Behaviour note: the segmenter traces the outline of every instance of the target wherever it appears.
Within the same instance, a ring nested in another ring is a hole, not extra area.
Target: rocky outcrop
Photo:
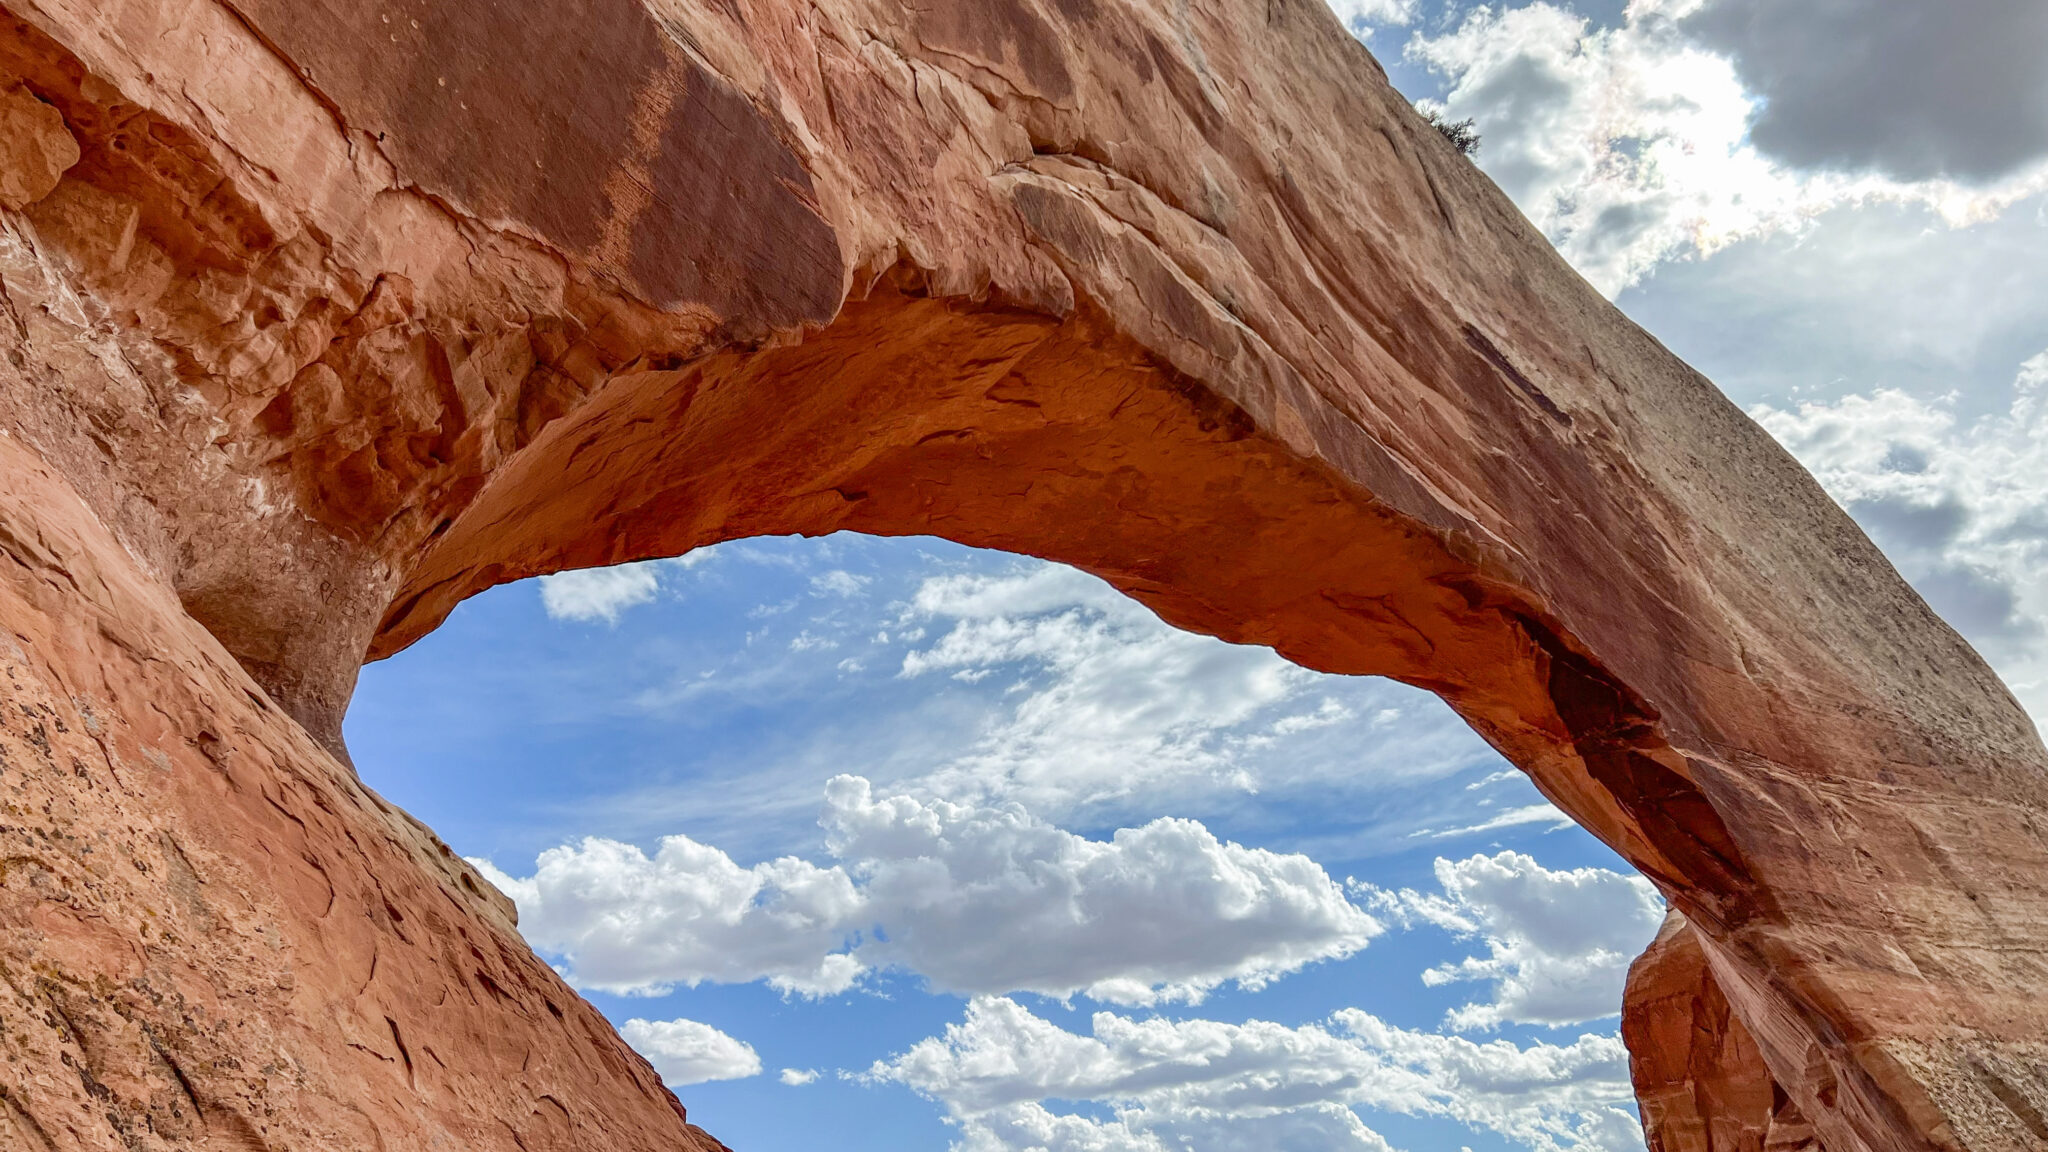
[[[0,1019],[7,1023],[0,1077],[0,1146],[11,1150],[219,1148],[321,1149],[642,1147],[717,1152],[717,1144],[686,1137],[682,1111],[643,1060],[518,941],[511,905],[420,826],[367,791],[280,711],[114,538],[64,479],[11,436],[0,439],[0,669],[7,697],[0,713],[0,916]]]
[[[1,1115],[24,1147],[672,1148],[704,1143],[647,1067],[518,943],[502,898],[348,771],[338,731],[357,667],[429,632],[461,598],[505,580],[773,532],[931,533],[1079,564],[1181,623],[1331,671],[1391,675],[1438,692],[1561,806],[1645,872],[1691,925],[1647,958],[1630,1015],[1652,1120],[1667,1148],[1770,1134],[1801,1115],[1830,1152],[2036,1148],[2048,1142],[2046,753],[2012,698],[1791,460],[1699,377],[1599,299],[1483,177],[1411,111],[1319,0],[638,0],[346,3],[341,0],[0,0],[0,599],[6,628],[0,885]]]
[[[6,151],[0,162],[0,206],[18,211],[54,192],[64,173],[78,162],[81,152],[65,125],[61,114],[20,84],[0,93],[0,148]]]
[[[1773,1076],[1755,1042],[1715,982],[1702,947],[1681,913],[1671,910],[1656,940],[1630,968],[1623,1018],[1623,1037],[1631,1053],[1631,1072],[1650,1152],[1822,1152],[1812,1127]]]

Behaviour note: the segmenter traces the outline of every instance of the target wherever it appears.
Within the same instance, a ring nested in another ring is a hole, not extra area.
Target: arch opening
[[[433,824],[520,902],[522,933],[669,1075],[694,1118],[734,1146],[777,1147],[836,1113],[851,1123],[848,1146],[1029,1146],[1028,1121],[1188,1138],[1197,1149],[1240,1138],[1327,1149],[1459,1142],[1637,1148],[1625,1060],[1612,1034],[1625,964],[1654,934],[1662,905],[1607,850],[1574,829],[1431,695],[1383,680],[1312,675],[1271,654],[1179,632],[1085,573],[936,540],[835,536],[738,540],[667,561],[504,585],[464,604],[441,630],[362,676],[348,731],[364,780]],[[985,1095],[1023,1090],[964,1075],[970,1054],[1031,1064],[1030,1048],[1056,1042],[1102,1053],[1103,1074],[1065,1087],[1097,1105],[1034,1099],[989,1109]],[[1234,1057],[1203,1073],[1119,1042],[1122,1027],[1162,1029],[1170,1046],[1222,1034],[1271,1067],[1249,1079]],[[758,1053],[710,1083],[714,1068],[661,1058],[659,1022],[707,1023]],[[1459,1084],[1453,1068],[1493,1041],[1508,1045],[1482,1083]],[[1424,984],[1421,974],[1490,958],[1495,978]],[[1401,1077],[1421,1087],[1411,1116],[1383,1105]],[[965,1127],[896,1132],[903,1117],[951,1117]],[[824,878],[844,874],[843,905],[811,899]],[[761,906],[788,910],[774,928],[749,918]],[[779,1070],[823,1075],[793,1093]],[[884,1067],[866,1086],[834,1075]],[[1477,934],[1454,942],[1448,915]]]
[[[681,368],[622,374],[498,473],[422,554],[369,645],[373,658],[403,648],[472,591],[521,576],[684,553],[721,540],[784,534],[926,535],[1068,563],[1103,578],[1179,628],[1270,648],[1305,669],[1389,677],[1436,693],[1557,805],[1655,882],[1709,960],[1698,977],[1731,1003],[1763,1054],[1740,1074],[1826,1087],[1826,1101],[1795,1085],[1793,1103],[1833,1145],[1905,1124],[1925,1097],[1925,1069],[1820,1021],[1841,1015],[1845,994],[1884,1002],[1882,969],[1862,969],[1853,994],[1800,956],[1821,923],[1867,950],[1896,928],[1841,916],[1846,890],[1810,870],[1809,824],[1834,803],[1779,769],[1785,763],[1841,763],[1796,723],[1733,703],[1768,682],[1771,639],[1752,633],[1702,637],[1695,622],[1727,611],[1697,572],[1654,586],[1635,579],[1593,580],[1597,592],[1547,582],[1629,570],[1670,549],[1655,501],[1567,514],[1576,567],[1530,581],[1544,562],[1462,519],[1476,505],[1544,523],[1580,481],[1564,468],[1531,490],[1529,475],[1475,476],[1457,493],[1435,487],[1346,425],[1298,426],[1315,409],[1254,392],[1230,401],[1139,346],[1085,306],[1061,323],[1033,309],[933,296],[917,272],[896,268],[826,328],[793,345],[722,354]],[[1543,424],[1502,432],[1540,461]],[[1624,673],[1593,655],[1617,644],[1636,659]],[[1458,399],[1481,410],[1518,401],[1494,391]]]

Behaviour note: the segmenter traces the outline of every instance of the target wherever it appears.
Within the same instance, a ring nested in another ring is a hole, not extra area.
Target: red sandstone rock
[[[17,85],[0,92],[0,154],[0,206],[17,211],[51,194],[65,171],[78,162],[81,151],[65,127],[62,115],[54,107],[39,100],[27,88]]]
[[[1631,966],[1623,1016],[1623,1035],[1631,1053],[1632,1074],[1650,1152],[1820,1152],[1811,1127],[1766,1067],[1761,1052],[1714,981],[1699,941],[1680,912],[1672,911],[1652,946]]]
[[[647,1067],[515,940],[504,903],[422,829],[363,790],[340,759],[339,724],[359,664],[423,636],[462,598],[500,581],[773,532],[931,533],[1094,570],[1174,621],[1333,671],[1392,675],[1439,692],[1560,805],[1648,874],[1688,920],[1689,970],[1650,959],[1631,1034],[1705,1020],[1709,1035],[1641,1056],[1666,1148],[1757,1133],[1755,1057],[1831,1152],[2033,1149],[2048,1141],[2046,752],[1999,682],[1769,437],[1584,284],[1483,177],[1413,113],[1318,0],[969,0],[920,8],[875,0],[402,0],[0,0],[0,114],[29,126],[0,145],[0,336],[0,616],[11,639],[0,702],[4,1120],[24,1147],[675,1148],[703,1144]]]

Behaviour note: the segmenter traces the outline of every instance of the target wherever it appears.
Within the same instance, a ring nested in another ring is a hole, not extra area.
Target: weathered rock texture
[[[0,834],[1,1120],[25,1148],[688,1148],[703,1144],[645,1065],[516,941],[504,903],[420,828],[363,790],[339,758],[339,723],[358,665],[423,636],[462,598],[500,581],[772,532],[932,533],[1080,564],[1182,624],[1332,671],[1391,675],[1439,692],[1566,810],[1650,875],[1690,923],[1648,958],[1630,1009],[1655,1138],[1670,1152],[1768,1138],[1799,1115],[1831,1152],[2040,1148],[2048,1143],[2048,843],[2041,832],[2048,754],[2010,695],[1784,453],[1702,380],[1588,289],[1486,180],[1415,116],[1319,0],[498,0],[0,0],[0,599],[6,631]]]
[[[1767,1067],[1758,1046],[1715,981],[1702,946],[1681,913],[1672,910],[1653,945],[1631,966],[1622,1034],[1631,1053],[1632,1075],[1651,1152],[1813,1152],[1818,1148],[1813,1129]]]

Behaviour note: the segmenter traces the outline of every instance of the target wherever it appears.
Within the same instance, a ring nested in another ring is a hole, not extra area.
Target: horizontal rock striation
[[[1795,464],[1711,387],[1580,281],[1489,182],[1411,111],[1319,0],[971,0],[921,7],[870,0],[386,0],[0,0],[0,805],[0,1128],[23,1148],[713,1148],[640,1059],[518,942],[506,901],[348,770],[339,727],[358,667],[426,634],[464,597],[503,581],[769,533],[925,533],[1062,560],[1098,573],[1174,622],[1336,672],[1389,675],[1440,693],[1555,802],[1643,870],[1684,917],[1638,966],[1627,1021],[1652,1138],[1666,1151],[1812,1139],[1833,1152],[2036,1149],[2048,1144],[2048,844],[2041,833],[2048,753],[2012,697]]]

